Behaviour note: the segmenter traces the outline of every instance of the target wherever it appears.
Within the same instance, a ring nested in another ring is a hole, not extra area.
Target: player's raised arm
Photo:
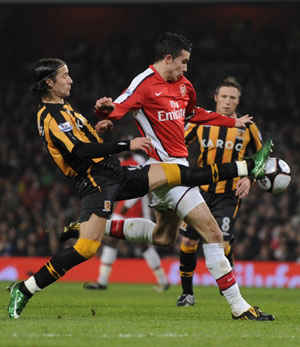
[[[95,128],[97,132],[100,136],[107,130],[112,130],[114,126],[112,122],[110,120],[106,119],[102,120],[100,120],[95,126]]]
[[[144,137],[139,137],[132,139],[130,142],[130,149],[131,151],[136,150],[141,150],[146,153],[148,153],[155,149],[152,143],[150,138]]]
[[[96,101],[95,108],[95,114],[100,118],[104,118],[106,117],[114,110],[115,106],[112,100],[112,98],[108,97],[102,97]]]
[[[252,122],[253,117],[248,115],[249,114],[245,115],[239,118],[236,118],[235,125],[235,127],[240,128],[245,128],[248,123],[253,124],[253,120]]]
[[[233,117],[229,117],[216,112],[208,111],[203,108],[199,107],[195,107],[193,114],[188,115],[186,118],[190,123],[200,124],[211,125],[220,126],[231,127],[235,127],[236,121]]]

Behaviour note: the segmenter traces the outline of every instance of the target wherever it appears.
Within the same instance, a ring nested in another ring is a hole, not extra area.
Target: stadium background
[[[300,137],[299,110],[300,64],[299,60],[300,46],[299,3],[294,1],[276,2],[249,2],[245,5],[238,3],[178,3],[164,2],[144,5],[136,4],[94,5],[91,1],[89,6],[71,5],[66,2],[64,6],[27,4],[16,4],[0,2],[0,31],[1,39],[0,62],[0,112],[1,116],[0,137],[0,257],[0,262],[7,256],[31,257],[52,255],[62,246],[55,235],[46,233],[46,229],[61,230],[66,223],[77,218],[79,211],[79,203],[73,185],[56,170],[45,151],[37,134],[35,114],[36,102],[29,93],[32,63],[41,57],[52,56],[61,58],[67,62],[74,82],[70,101],[94,124],[93,107],[97,98],[104,95],[115,97],[127,86],[131,79],[151,62],[151,55],[157,35],[165,31],[174,31],[185,34],[194,44],[187,77],[193,82],[198,95],[198,104],[208,109],[214,109],[213,95],[215,86],[228,75],[234,75],[241,83],[243,89],[239,112],[253,115],[263,134],[271,136],[275,143],[275,155],[287,161],[292,169],[292,182],[287,191],[277,196],[262,192],[254,185],[249,196],[244,200],[236,226],[235,257],[239,260],[300,262],[300,181],[299,177]],[[105,140],[113,140],[129,133],[137,134],[133,120],[129,115],[115,124],[115,130],[105,136]],[[121,257],[140,257],[131,244],[124,243],[119,252]],[[162,257],[171,256],[177,257],[179,253],[179,242],[172,248],[159,250]]]

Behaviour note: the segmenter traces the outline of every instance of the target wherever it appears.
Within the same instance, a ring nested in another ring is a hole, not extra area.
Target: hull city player
[[[107,289],[110,273],[117,258],[119,245],[120,247],[121,239],[110,238],[106,238],[100,259],[101,263],[99,267],[99,274],[96,282],[88,282],[84,284],[84,289],[96,289],[103,290]],[[143,218],[151,220],[151,215],[149,205],[149,199],[148,195],[143,196],[145,197],[116,202],[114,206],[113,213],[111,217],[112,220],[117,220],[137,218]],[[141,243],[136,245],[140,248],[141,253],[147,264],[152,271],[158,284],[153,287],[153,289],[159,292],[163,292],[169,288],[169,284],[166,275],[162,266],[160,257],[156,250],[153,246],[150,246],[146,243]],[[132,166],[134,167],[145,164],[145,160],[143,156],[136,154],[132,154],[128,151],[128,155],[123,155],[119,158],[122,166]]]

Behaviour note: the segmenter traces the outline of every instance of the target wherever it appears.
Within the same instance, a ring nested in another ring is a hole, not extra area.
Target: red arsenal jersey
[[[151,66],[135,78],[134,78],[127,90],[114,101],[115,107],[114,111],[109,116],[110,119],[119,119],[128,112],[132,111],[142,136],[150,137],[156,150],[147,154],[151,157],[160,161],[164,161],[171,157],[187,158],[188,154],[184,139],[184,125],[185,119],[188,115],[189,122],[233,127],[235,123],[234,119],[196,107],[196,93],[190,81],[183,76],[176,81],[171,83],[164,80],[151,64]]]

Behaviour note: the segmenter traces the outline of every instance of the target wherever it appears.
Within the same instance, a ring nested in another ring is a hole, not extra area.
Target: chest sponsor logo
[[[224,141],[220,139],[218,139],[214,142],[213,140],[209,139],[210,140],[202,139],[201,142],[201,146],[205,148],[206,148],[210,147],[211,149],[216,148],[233,149],[237,151],[241,151],[243,147],[243,145],[244,144],[240,143],[235,144],[234,142],[230,141]]]
[[[73,128],[73,126],[69,123],[71,122],[66,122],[64,123],[60,123],[58,126],[59,130],[62,132],[67,132],[72,130]]]
[[[158,114],[158,120],[162,122],[171,120],[171,121],[186,117],[185,116],[185,109],[181,109],[180,107],[180,109],[173,111],[167,112],[163,111],[159,111]]]
[[[185,84],[181,84],[180,87],[180,91],[182,96],[184,97],[186,94],[186,88]]]
[[[169,101],[170,107],[169,109],[173,109],[169,111],[158,111],[158,120],[162,122],[163,121],[167,121],[171,120],[171,121],[186,117],[185,116],[185,110],[184,108],[180,108],[180,104],[176,101],[172,100]]]

